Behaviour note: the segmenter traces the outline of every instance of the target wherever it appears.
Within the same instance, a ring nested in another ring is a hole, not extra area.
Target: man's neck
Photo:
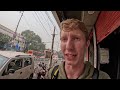
[[[75,66],[65,64],[65,68],[66,74],[68,79],[76,79],[81,75],[83,74],[84,70],[84,63],[79,64],[81,65]]]

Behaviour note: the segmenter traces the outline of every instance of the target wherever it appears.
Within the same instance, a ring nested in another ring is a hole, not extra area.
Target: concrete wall
[[[14,31],[11,30],[4,26],[0,24],[0,33],[10,36],[12,39],[13,37]],[[24,48],[25,43],[25,39],[24,39],[22,35],[21,37],[21,35],[17,33],[17,35],[15,39],[16,40],[11,41],[15,43],[13,44],[15,44],[19,41],[20,46],[23,48]]]

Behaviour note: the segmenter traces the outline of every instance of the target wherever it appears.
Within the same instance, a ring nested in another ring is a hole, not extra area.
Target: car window
[[[14,59],[16,60],[12,60],[8,65],[8,66],[3,72],[2,76],[7,75],[11,74],[9,73],[13,73],[17,70],[18,70],[22,68],[22,65],[23,59]]]
[[[32,64],[32,58],[25,58],[24,61],[24,67],[25,67]]]
[[[22,68],[22,63],[23,59],[15,59],[17,60],[13,60],[9,63],[8,67],[8,71],[11,69],[15,70],[15,71]]]
[[[4,64],[4,63],[8,61],[10,59],[6,57],[5,57],[1,55],[0,56],[0,69]]]

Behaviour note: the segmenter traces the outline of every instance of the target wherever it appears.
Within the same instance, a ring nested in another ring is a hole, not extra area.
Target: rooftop
[[[30,55],[22,52],[10,51],[0,51],[0,55],[2,55],[9,58],[12,58],[18,55]]]

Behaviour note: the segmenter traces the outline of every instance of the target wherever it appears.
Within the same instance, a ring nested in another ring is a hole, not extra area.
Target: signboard
[[[101,64],[105,64],[109,63],[109,49],[107,48],[100,48],[100,62]]]

